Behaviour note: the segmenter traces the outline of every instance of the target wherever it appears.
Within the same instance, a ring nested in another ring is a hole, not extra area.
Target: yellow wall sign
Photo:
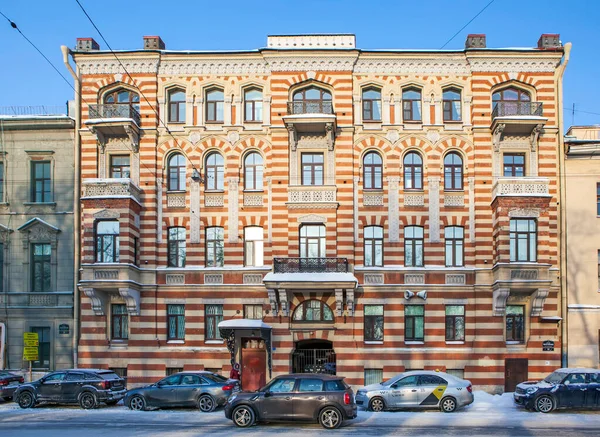
[[[26,346],[24,347],[23,356],[23,360],[28,361],[36,361],[39,359],[38,354],[38,347],[30,347]]]
[[[36,347],[36,349],[39,345],[38,333],[25,332],[24,334],[23,332],[24,346],[27,347]]]

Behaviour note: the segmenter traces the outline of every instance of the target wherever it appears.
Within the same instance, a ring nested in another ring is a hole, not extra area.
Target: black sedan
[[[23,376],[14,374],[8,371],[0,370],[0,398],[6,401],[12,400],[14,392],[19,385],[25,382]]]
[[[542,381],[528,381],[517,385],[513,398],[516,404],[531,410],[536,410],[543,413],[548,413],[558,408],[586,408],[591,409],[600,408],[600,370],[583,368],[563,368],[555,371]]]
[[[177,407],[196,407],[203,412],[211,412],[218,406],[224,405],[231,394],[239,389],[239,380],[229,380],[217,374],[205,371],[188,372],[182,372],[166,377],[154,384],[147,386],[129,390],[124,400],[124,404],[132,410],[144,410],[154,408]]]

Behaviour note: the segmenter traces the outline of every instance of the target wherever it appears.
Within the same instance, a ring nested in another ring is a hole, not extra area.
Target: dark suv
[[[255,392],[242,392],[232,395],[229,399],[224,410],[226,418],[231,419],[239,427],[249,427],[256,422],[287,421],[318,421],[325,429],[335,429],[342,425],[343,420],[352,419],[357,416],[357,408],[352,389],[343,381],[343,377],[320,374],[295,374],[279,376],[270,381],[266,386]]]
[[[563,368],[555,371],[542,381],[529,381],[518,384],[513,397],[516,404],[531,410],[536,410],[543,413],[548,413],[557,408],[600,408],[600,370],[583,368]]]
[[[30,408],[39,403],[78,403],[82,409],[94,409],[101,401],[112,406],[125,396],[126,392],[125,381],[114,372],[110,370],[96,369],[73,369],[52,372],[36,381],[20,385],[14,394],[14,398],[21,408]]]

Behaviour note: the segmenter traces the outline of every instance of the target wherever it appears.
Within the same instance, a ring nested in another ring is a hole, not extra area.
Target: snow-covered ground
[[[448,427],[527,427],[541,426],[555,429],[576,427],[581,428],[595,428],[600,430],[600,410],[559,410],[549,414],[530,412],[513,404],[512,393],[506,393],[502,395],[491,395],[477,390],[474,403],[454,413],[449,414],[434,410],[419,410],[384,412],[376,413],[359,409],[358,418],[350,422],[354,426],[366,427],[375,426],[415,426],[424,427],[441,425]],[[171,422],[179,424],[196,424],[200,422],[206,425],[233,424],[225,418],[221,409],[211,413],[201,413],[193,409],[174,409],[139,412],[131,411],[121,404],[112,407],[102,406],[93,410],[83,410],[76,406],[43,406],[26,410],[20,409],[15,402],[0,402],[0,424],[16,421],[32,421],[41,420],[46,421],[83,420],[131,423],[138,422],[163,424]]]

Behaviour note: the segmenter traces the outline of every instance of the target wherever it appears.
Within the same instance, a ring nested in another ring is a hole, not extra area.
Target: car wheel
[[[451,397],[447,397],[442,399],[440,403],[440,408],[442,412],[449,413],[454,412],[457,408],[457,403],[455,399]]]
[[[79,400],[79,404],[81,408],[86,409],[93,409],[97,406],[97,402],[96,397],[93,393],[89,392],[85,392],[80,395]]]
[[[215,409],[216,405],[216,404],[213,399],[210,395],[202,395],[198,400],[197,405],[199,410],[203,412],[211,412]]]
[[[553,398],[549,396],[545,395],[538,397],[535,402],[535,406],[537,410],[538,411],[544,413],[548,413],[554,410],[555,407]]]
[[[320,412],[319,417],[319,422],[324,428],[329,429],[336,429],[340,427],[342,423],[342,416],[340,412],[337,408],[333,407],[326,407]]]
[[[255,421],[255,414],[251,407],[243,405],[234,409],[232,415],[232,419],[236,426],[244,428],[253,425]]]
[[[128,405],[129,409],[136,411],[141,411],[145,410],[146,406],[146,402],[144,398],[142,396],[138,395],[134,395],[129,401]]]
[[[17,401],[20,407],[24,409],[31,408],[35,405],[35,400],[33,395],[30,391],[26,391],[19,394]]]
[[[369,406],[369,410],[373,411],[374,412],[380,412],[385,410],[385,404],[382,398],[378,397],[377,397],[370,399]]]

